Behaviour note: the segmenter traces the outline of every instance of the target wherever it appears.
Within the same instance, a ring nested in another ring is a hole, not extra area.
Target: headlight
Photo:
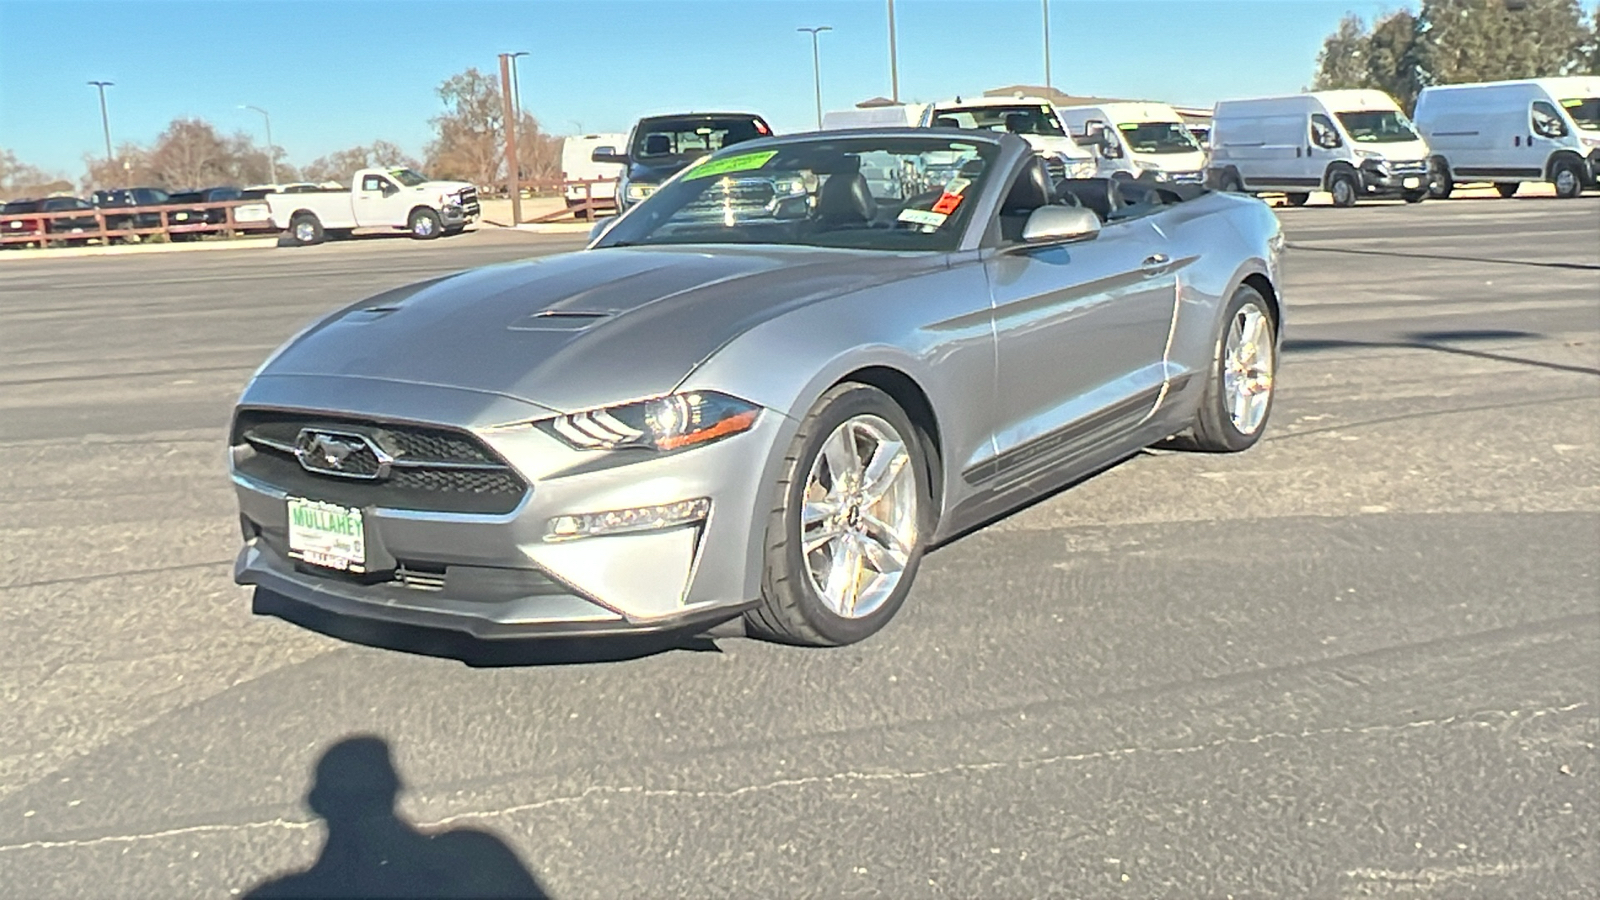
[[[626,195],[629,200],[637,201],[645,199],[655,191],[657,186],[650,184],[640,184],[630,182],[627,187],[626,191]]]
[[[1354,152],[1357,158],[1367,161],[1374,161],[1383,162],[1385,159],[1382,153],[1378,152],[1356,149]]]
[[[1143,160],[1134,160],[1134,165],[1139,169],[1147,171],[1159,171],[1161,167],[1157,164]]]
[[[685,393],[567,415],[534,423],[536,427],[576,449],[599,450],[639,448],[669,451],[705,444],[750,430],[759,415],[760,407],[727,395],[707,391]]]
[[[1600,147],[1600,138],[1580,137],[1582,145],[1590,147]]]

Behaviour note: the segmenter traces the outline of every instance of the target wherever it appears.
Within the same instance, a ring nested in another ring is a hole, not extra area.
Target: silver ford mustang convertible
[[[1270,410],[1284,312],[1277,268],[1283,241],[1275,216],[1257,200],[1158,183],[1051,179],[1029,145],[1015,135],[935,129],[816,133],[740,144],[701,160],[599,232],[583,251],[458,273],[387,292],[336,311],[288,342],[262,366],[241,397],[231,428],[231,462],[244,539],[235,580],[333,614],[461,631],[488,638],[743,627],[769,639],[822,646],[860,641],[884,626],[906,599],[925,550],[1169,438],[1202,451],[1242,451],[1260,438]]]

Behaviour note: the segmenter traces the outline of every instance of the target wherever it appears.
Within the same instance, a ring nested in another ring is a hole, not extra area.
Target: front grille
[[[768,213],[776,193],[770,180],[763,178],[723,178],[706,188],[699,197],[687,205],[679,212],[679,216],[688,219],[704,219],[747,218]]]
[[[1052,156],[1044,158],[1046,169],[1049,177],[1053,183],[1066,179],[1068,175],[1066,164],[1060,157]]]
[[[299,412],[247,409],[238,412],[232,432],[235,465],[240,473],[290,494],[355,507],[379,507],[424,511],[501,514],[514,510],[528,490],[526,482],[507,464],[470,433],[429,426]],[[343,457],[337,471],[323,468],[312,450],[307,455],[316,472],[303,467],[296,450],[303,429],[364,437],[391,459],[385,474],[376,453],[364,446]]]
[[[469,215],[478,215],[480,211],[480,206],[476,189],[470,187],[462,189],[459,193],[460,201],[463,210]]]
[[[1396,174],[1405,175],[1420,175],[1428,173],[1428,163],[1425,161],[1399,161],[1390,163],[1391,171]]]

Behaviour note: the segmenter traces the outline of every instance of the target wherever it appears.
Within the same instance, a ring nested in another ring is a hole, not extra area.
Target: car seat
[[[644,156],[669,155],[672,151],[672,144],[669,136],[660,132],[647,135],[644,146]]]

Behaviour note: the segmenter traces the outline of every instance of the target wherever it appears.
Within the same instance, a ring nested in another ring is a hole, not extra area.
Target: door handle
[[[1146,257],[1139,266],[1146,276],[1152,276],[1160,274],[1164,271],[1170,261],[1170,257],[1162,252]]]

